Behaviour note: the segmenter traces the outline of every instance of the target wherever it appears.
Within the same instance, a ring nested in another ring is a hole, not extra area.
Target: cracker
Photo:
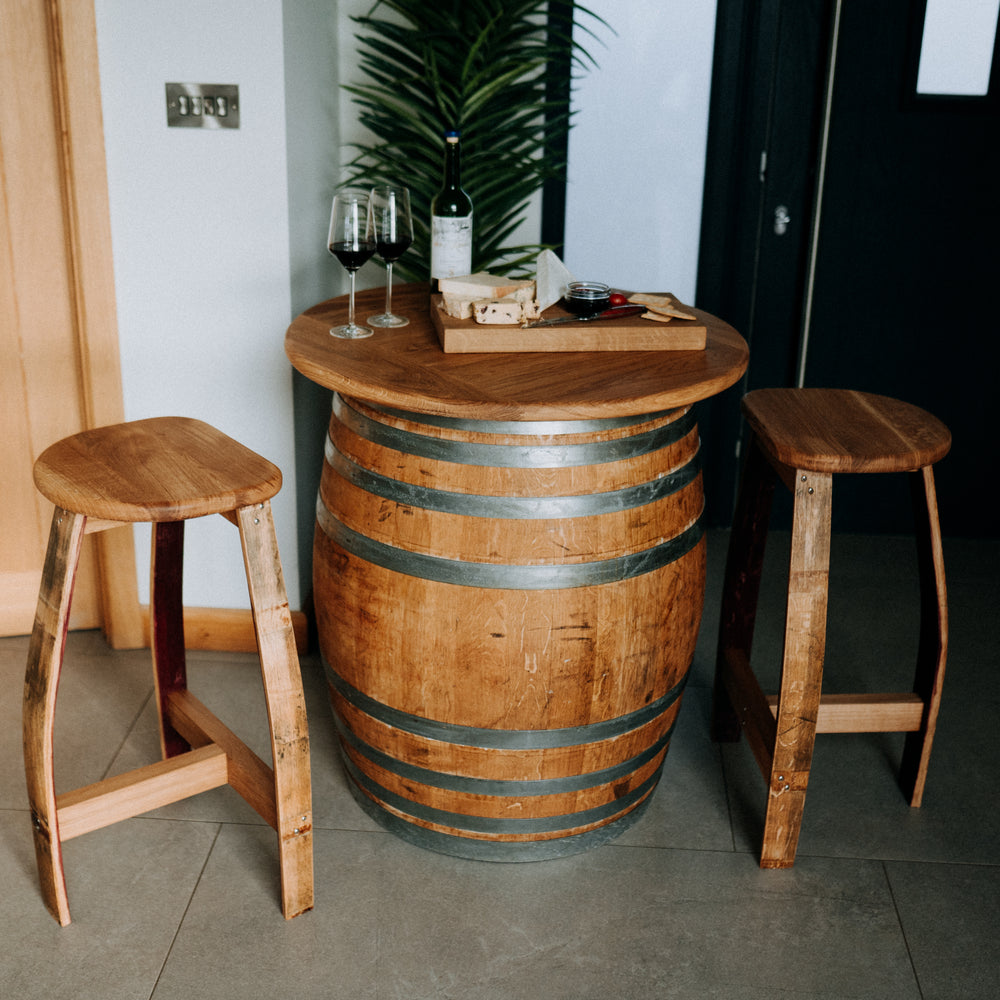
[[[657,295],[649,293],[636,293],[629,296],[628,301],[638,304],[646,305],[651,307],[656,306],[672,306],[674,299],[669,295]]]
[[[666,295],[657,295],[645,293],[638,293],[629,297],[628,301],[646,306],[650,311],[668,316],[686,320],[697,320],[696,316],[680,309],[675,305],[672,296]]]

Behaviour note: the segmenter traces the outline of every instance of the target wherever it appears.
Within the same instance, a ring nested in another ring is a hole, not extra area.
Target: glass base
[[[373,326],[382,328],[395,327],[401,327],[409,324],[409,319],[392,313],[383,313],[367,317],[367,322]]]
[[[343,339],[362,339],[372,336],[373,331],[365,327],[354,324],[346,324],[333,327],[329,330],[330,335]]]

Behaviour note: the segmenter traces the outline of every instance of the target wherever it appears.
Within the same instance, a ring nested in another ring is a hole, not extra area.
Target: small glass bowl
[[[610,287],[604,283],[581,281],[568,283],[566,294],[563,299],[563,303],[566,309],[575,314],[587,314],[601,311],[609,307]]]

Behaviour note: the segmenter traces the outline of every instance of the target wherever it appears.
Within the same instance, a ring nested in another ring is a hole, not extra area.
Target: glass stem
[[[348,326],[354,326],[355,306],[355,270],[349,271],[350,277],[349,311],[348,322]]]
[[[393,266],[392,262],[387,262],[387,274],[386,297],[385,312],[386,316],[390,316],[392,313],[391,303],[392,295],[392,270]]]

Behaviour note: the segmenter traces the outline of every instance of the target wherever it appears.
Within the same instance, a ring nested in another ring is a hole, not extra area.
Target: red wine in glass
[[[381,260],[387,263],[394,263],[402,256],[412,243],[412,239],[398,239],[394,241],[377,241],[376,246],[376,251]]]
[[[413,231],[408,188],[396,185],[375,186],[370,193],[375,237],[378,257],[386,264],[387,276],[385,309],[383,313],[367,317],[367,322],[376,327],[397,327],[407,325],[410,320],[392,313],[392,264],[399,259],[412,243]]]
[[[334,336],[347,339],[357,339],[372,336],[372,329],[357,325],[354,320],[355,304],[355,272],[375,253],[376,244],[370,195],[368,191],[354,188],[347,188],[337,192],[333,200],[327,246],[329,250],[347,270],[350,276],[348,323],[332,327],[329,332]]]
[[[330,251],[348,271],[356,271],[376,252],[377,244],[373,242],[360,242],[355,244],[344,241],[329,245]]]

